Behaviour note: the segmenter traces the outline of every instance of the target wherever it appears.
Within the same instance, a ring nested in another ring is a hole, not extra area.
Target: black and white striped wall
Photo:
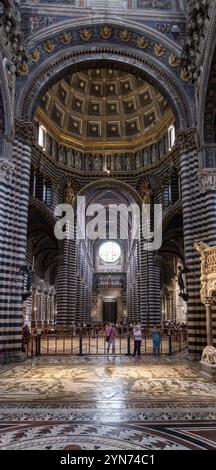
[[[184,144],[181,149],[180,164],[181,186],[181,191],[183,214],[184,242],[185,254],[185,262],[188,270],[187,275],[187,291],[189,296],[188,303],[188,322],[189,344],[189,352],[193,354],[200,354],[206,345],[206,310],[200,299],[200,271],[201,265],[199,255],[193,246],[195,242],[203,241],[212,246],[216,246],[216,191],[210,190],[203,193],[200,188],[198,177],[199,167],[197,147],[195,140],[189,143],[187,133],[184,137]],[[213,334],[214,336],[214,344],[216,341],[215,321]]]
[[[23,285],[23,275],[20,271],[21,267],[25,265],[25,255],[27,235],[28,204],[29,192],[30,164],[30,157],[31,151],[29,146],[18,140],[15,140],[11,153],[11,159],[4,160],[4,155],[1,156],[0,203],[0,263],[1,267],[0,298],[0,332],[1,336],[0,347],[1,356],[15,356],[21,354],[21,335],[23,316],[23,303],[22,299]]]

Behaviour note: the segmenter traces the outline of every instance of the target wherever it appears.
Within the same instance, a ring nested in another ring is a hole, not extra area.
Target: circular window
[[[101,259],[105,262],[110,263],[116,262],[120,257],[121,253],[121,249],[119,245],[119,244],[109,241],[111,242],[106,242],[101,245],[99,251],[99,255]]]

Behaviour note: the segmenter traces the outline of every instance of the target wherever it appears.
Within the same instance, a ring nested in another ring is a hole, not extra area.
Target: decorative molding
[[[204,305],[211,305],[213,300],[211,300],[213,292],[216,291],[216,246],[210,247],[206,244],[202,242],[194,243],[194,249],[200,254],[201,266],[201,274],[200,279],[201,285],[200,294],[201,300]],[[216,298],[215,296],[214,301],[215,303]]]
[[[7,159],[0,159],[0,183],[4,183],[9,184],[11,183],[12,178],[15,168],[12,162]]]
[[[28,51],[29,63],[29,70],[27,74],[36,67],[36,62],[40,59],[46,60],[47,53],[49,56],[63,48],[68,47],[69,43],[72,46],[80,46],[84,43],[89,45],[93,43],[102,44],[105,40],[107,45],[107,41],[113,45],[114,43],[132,47],[138,50],[147,50],[152,54],[159,58],[161,61],[165,62],[167,66],[175,70],[175,73],[178,74],[182,81],[186,81],[181,73],[180,60],[180,54],[177,58],[178,51],[174,52],[167,43],[165,38],[162,37],[160,43],[158,43],[156,38],[152,38],[149,33],[143,34],[128,28],[119,27],[107,24],[103,26],[96,24],[91,27],[77,28],[68,28],[62,31],[57,34],[53,32],[47,39],[41,39],[41,42],[37,41],[37,43],[32,45]],[[37,52],[37,60],[35,60],[35,49]],[[20,68],[20,73],[22,76],[22,71]]]
[[[15,120],[15,136],[17,139],[22,141],[26,144],[32,144],[37,141],[36,132],[34,126],[31,122],[26,122],[22,120]]]
[[[197,150],[198,146],[197,131],[195,128],[190,128],[185,131],[181,132],[178,132],[176,142],[175,144],[181,153],[187,152],[186,153],[190,151]]]
[[[20,67],[23,63],[27,62],[28,59],[26,50],[23,44],[22,34],[19,23],[19,19],[17,15],[17,11],[11,9],[5,8],[1,2],[0,7],[0,37],[3,56],[5,56],[13,63],[18,73]]]
[[[201,51],[200,50],[200,45],[201,41],[205,36],[208,29],[208,23],[210,19],[209,15],[209,11],[211,0],[191,0],[189,4],[188,13],[188,19],[186,33],[186,38],[183,50],[181,59],[183,72],[188,75],[189,79],[193,82],[198,81],[201,71],[201,70],[198,66],[198,62]]]

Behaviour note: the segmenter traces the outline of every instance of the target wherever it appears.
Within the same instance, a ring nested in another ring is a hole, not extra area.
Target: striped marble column
[[[160,273],[159,268],[156,264],[154,260],[155,252],[145,250],[143,244],[143,240],[140,241],[140,305],[140,309],[141,323],[145,326],[150,327],[161,322],[161,311],[160,288]]]
[[[71,325],[74,320],[75,322],[76,312],[77,284],[76,263],[77,254],[76,253],[76,239],[71,240],[65,239],[63,242],[63,251],[61,255],[58,268],[57,281],[57,324],[67,326]]]
[[[183,217],[185,256],[185,262],[188,269],[187,278],[187,291],[189,296],[188,303],[188,322],[189,344],[189,352],[193,354],[201,354],[202,351],[206,344],[206,315],[205,308],[200,299],[200,261],[199,256],[194,247],[194,243],[201,241],[205,242],[212,246],[216,244],[216,232],[215,228],[216,210],[216,191],[203,191],[200,186],[198,177],[199,171],[199,167],[196,137],[195,132],[193,130],[179,134],[178,144],[181,155],[180,158],[180,169]]]
[[[22,298],[23,288],[23,275],[19,269],[25,265],[25,255],[27,236],[28,204],[30,169],[30,156],[31,152],[29,143],[25,143],[28,137],[28,128],[26,127],[25,140],[17,132],[16,139],[13,144],[4,142],[3,151],[0,158],[0,257],[1,272],[0,293],[0,331],[1,336],[0,347],[1,357],[6,357],[12,360],[21,354],[21,334],[23,315],[23,302]],[[7,146],[7,158],[5,158],[5,146]]]

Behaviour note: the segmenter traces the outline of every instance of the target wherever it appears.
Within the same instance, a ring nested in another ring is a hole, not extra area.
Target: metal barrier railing
[[[88,355],[106,355],[108,344],[105,340],[105,335],[75,335],[63,334],[58,332],[55,334],[51,333],[51,334],[44,333],[31,335],[25,345],[26,353],[27,357],[43,355],[75,355],[79,356]],[[160,343],[160,355],[173,355],[187,350],[187,331],[182,331],[169,335],[162,335]],[[128,335],[117,335],[115,339],[115,347],[114,349],[111,343],[109,354],[113,354],[121,356],[126,355],[130,356],[134,350],[134,341],[132,336],[127,334]],[[141,355],[153,355],[153,342],[151,336],[147,335],[144,335],[141,344]]]

